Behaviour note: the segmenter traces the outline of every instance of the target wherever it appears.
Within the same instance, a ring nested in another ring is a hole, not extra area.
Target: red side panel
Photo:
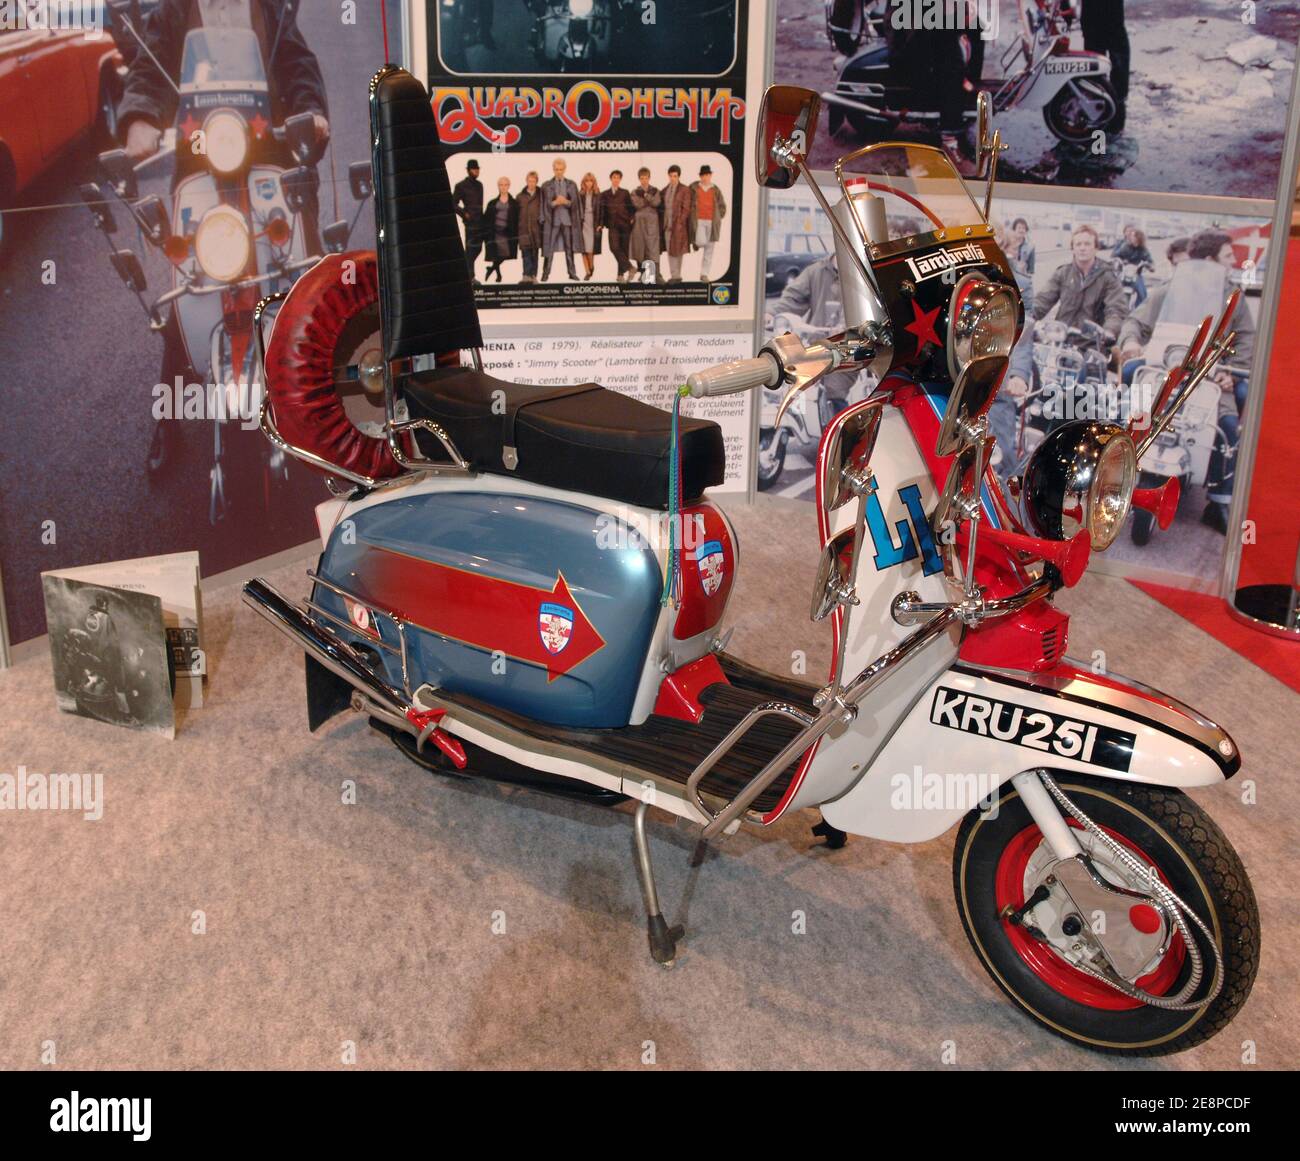
[[[709,686],[720,683],[728,684],[727,679],[715,655],[710,653],[666,676],[661,685],[653,712],[657,715],[666,716],[697,723],[703,718],[704,708],[699,699],[700,693]]]
[[[736,552],[729,526],[719,510],[710,503],[705,502],[681,510],[681,543],[685,546],[681,554],[681,603],[673,628],[673,637],[679,640],[689,639],[719,624],[729,597],[736,569]]]

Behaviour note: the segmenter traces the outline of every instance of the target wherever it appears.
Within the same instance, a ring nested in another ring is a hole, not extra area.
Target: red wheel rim
[[[1012,946],[1029,969],[1050,988],[1069,999],[1089,1007],[1113,1011],[1132,1010],[1143,1006],[1141,1001],[1131,998],[1073,966],[1052,947],[1033,938],[1020,926],[1003,919],[1003,929]],[[1024,904],[1024,876],[1031,857],[1044,839],[1037,825],[1030,823],[1007,844],[998,862],[995,881],[995,902],[999,916],[1009,906],[1015,910]],[[1153,971],[1135,981],[1136,986],[1155,995],[1165,995],[1173,986],[1183,966],[1186,950],[1182,934],[1175,930],[1165,957]],[[1154,866],[1154,861],[1139,847],[1120,833],[1103,826],[1105,833]],[[1069,824],[1076,829],[1082,829],[1074,819],[1068,819]],[[1161,881],[1168,881],[1160,871]]]

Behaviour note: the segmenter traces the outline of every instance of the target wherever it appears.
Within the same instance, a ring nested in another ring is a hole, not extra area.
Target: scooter
[[[1126,315],[1131,313],[1142,303],[1138,300],[1143,297],[1139,292],[1143,274],[1154,269],[1149,263],[1140,263],[1129,262],[1119,258],[1110,258],[1111,266],[1123,286],[1126,303]]]
[[[106,186],[137,227],[143,245],[166,258],[172,285],[151,304],[145,302],[148,281],[140,255],[130,248],[109,248],[113,269],[140,303],[154,333],[177,327],[175,375],[190,368],[206,388],[207,416],[213,420],[213,465],[210,471],[209,521],[215,524],[227,514],[222,428],[226,422],[256,415],[261,387],[255,382],[251,314],[263,292],[287,288],[325,252],[344,251],[370,189],[369,162],[356,163],[349,168],[349,183],[359,207],[351,222],[339,220],[320,229],[317,222],[319,178],[314,167],[321,155],[311,114],[293,115],[275,127],[261,48],[252,29],[200,27],[186,33],[178,81],[175,121],[158,153],[136,164],[120,148],[99,155],[102,182],[83,185],[81,195],[101,232],[110,239],[117,227]],[[138,40],[137,67],[157,67],[134,22],[123,21],[123,29]],[[266,468],[266,487],[288,475],[284,456],[272,449]],[[141,193],[148,182],[163,190],[170,181],[170,193]]]
[[[1021,5],[1022,34],[1001,57],[1004,78],[992,92],[993,110],[1000,113],[1017,108],[1041,109],[1047,129],[1061,142],[1078,146],[1092,144],[1098,131],[1107,132],[1119,118],[1121,105],[1110,81],[1111,62],[1104,54],[1071,48],[1070,33],[1075,11],[1060,0],[1029,0]],[[876,24],[868,19],[863,25],[866,45],[844,64],[834,90],[821,93],[830,106],[829,125],[834,133],[846,122],[862,138],[880,127],[895,127],[904,120],[937,127],[940,115],[932,92],[900,74],[891,57],[889,45]],[[979,30],[973,19],[964,38],[966,71],[959,81],[972,93],[982,88],[982,52],[978,51]],[[966,114],[972,121],[976,114],[973,100]]]
[[[371,84],[379,248],[375,261],[357,255],[355,284],[340,286],[338,257],[328,257],[281,300],[264,354],[268,392],[262,426],[273,443],[333,477],[335,494],[318,509],[324,547],[302,604],[257,578],[245,583],[244,601],[306,653],[308,727],[315,729],[350,707],[430,771],[514,783],[610,805],[628,802],[652,959],[673,965],[685,933],[662,914],[647,828],[652,806],[697,826],[704,842],[811,807],[822,811],[814,833],[836,847],[849,833],[896,842],[926,842],[956,826],[955,903],[978,959],[1017,1006],[1056,1034],[1101,1051],[1144,1055],[1182,1050],[1218,1032],[1245,1003],[1257,967],[1259,926],[1249,880],[1231,845],[1185,789],[1216,786],[1237,773],[1241,755],[1222,728],[1166,695],[1067,659],[1068,616],[1053,601],[1119,533],[1134,504],[1159,508],[1168,489],[1134,490],[1147,438],[1115,424],[1076,421],[1053,432],[1027,467],[1015,507],[988,471],[987,415],[1024,317],[1015,279],[988,221],[1000,134],[988,132],[986,101],[978,138],[989,191],[978,206],[941,150],[914,144],[871,145],[839,159],[841,199],[832,207],[807,165],[821,102],[809,89],[775,85],[764,95],[754,142],[763,185],[785,189],[802,175],[835,228],[846,329],[812,344],[783,333],[750,357],[692,373],[670,413],[596,386],[527,386],[495,380],[480,369],[481,335],[463,264],[420,262],[423,245],[453,252],[458,224],[448,208],[394,196],[413,167],[436,193],[448,187],[424,86],[402,69],[386,65]],[[872,370],[879,389],[835,417],[822,437],[816,470],[819,566],[809,614],[831,626],[834,666],[821,686],[760,669],[727,652],[723,620],[739,561],[733,527],[706,492],[725,478],[720,428],[681,413],[682,401],[781,386],[786,406],[832,371]],[[360,373],[384,383],[385,437],[370,440],[343,419],[321,385],[349,316],[379,299],[383,357]],[[1147,431],[1159,431],[1232,344],[1225,317],[1206,321],[1159,396]],[[922,208],[929,229],[901,237],[889,227],[896,202]],[[421,301],[454,304],[431,315]]]

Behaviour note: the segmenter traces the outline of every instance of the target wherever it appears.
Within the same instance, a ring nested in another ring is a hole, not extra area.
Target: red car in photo
[[[115,107],[121,92],[120,57],[108,32],[37,29],[0,29],[0,254],[13,221],[2,211],[23,203],[24,196],[35,181],[68,155],[69,149],[79,143],[112,137],[115,130]]]

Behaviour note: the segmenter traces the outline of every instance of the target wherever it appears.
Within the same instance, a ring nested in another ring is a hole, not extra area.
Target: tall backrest
[[[442,355],[459,349],[481,347],[483,342],[474,299],[472,279],[466,260],[445,163],[427,91],[415,77],[400,67],[387,65],[371,80],[370,113],[381,323],[387,360],[427,354]]]

